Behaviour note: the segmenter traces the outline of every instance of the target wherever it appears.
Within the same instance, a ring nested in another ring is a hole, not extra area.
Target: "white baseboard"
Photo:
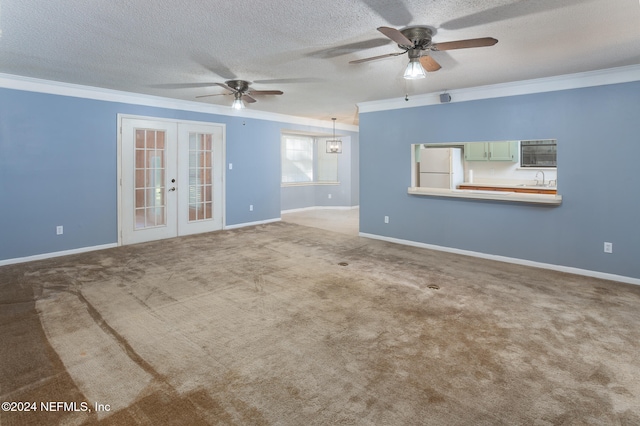
[[[359,205],[357,206],[314,206],[302,208],[285,210],[281,210],[281,214],[293,213],[300,212],[316,210],[349,210],[358,209]]]
[[[107,249],[117,247],[117,243],[111,243],[102,245],[86,247],[56,252],[46,253],[30,256],[25,257],[2,260],[0,260],[0,266],[22,263],[58,257],[94,251]]]
[[[281,218],[272,218],[274,219],[269,219],[261,221],[250,222],[231,225],[225,225],[224,230],[236,229],[245,227],[258,225],[281,221]]]
[[[118,243],[111,243],[113,244],[108,244],[86,247],[75,249],[56,252],[46,253],[18,258],[0,260],[0,266],[22,263],[69,255],[94,251],[117,247],[118,247]],[[281,218],[275,218],[266,220],[246,223],[224,226],[224,230],[241,228],[251,226],[270,223],[273,222],[281,221]]]
[[[358,236],[374,239],[405,245],[458,254],[509,263],[552,270],[596,278],[621,282],[631,284],[640,285],[640,279],[618,275],[553,264],[531,261],[523,259],[502,256],[441,246],[394,238],[360,232]]]
[[[70,255],[118,247],[118,243],[111,243],[102,245],[86,247],[56,252],[45,253],[36,255],[10,259],[0,260],[0,266],[22,263]],[[264,224],[282,220],[279,218],[275,218],[267,220],[226,226],[222,229],[233,229],[256,225]]]

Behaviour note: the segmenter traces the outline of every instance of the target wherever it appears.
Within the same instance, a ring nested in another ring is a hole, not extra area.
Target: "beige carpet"
[[[37,402],[37,412],[0,411],[1,425],[158,424],[289,425],[639,425],[640,420],[640,287],[403,246],[282,222],[266,225],[155,242],[0,268],[0,400]],[[58,411],[42,411],[56,401]]]
[[[319,208],[307,210],[290,212],[283,212],[281,216],[283,221],[301,225],[315,227],[334,232],[344,233],[356,236],[359,234],[359,208],[345,209]]]

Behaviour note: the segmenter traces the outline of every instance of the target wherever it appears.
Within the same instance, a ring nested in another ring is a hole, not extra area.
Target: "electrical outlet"
[[[63,226],[56,226],[56,235],[62,235],[63,233]]]
[[[328,199],[331,199],[332,198],[332,194],[328,194]]]
[[[250,205],[249,207],[249,211],[253,211],[253,205]]]
[[[233,169],[233,164],[231,163],[228,164],[228,169],[231,170]]]
[[[604,252],[607,253],[612,253],[612,243],[610,242],[604,242]]]
[[[389,223],[389,216],[384,216],[384,223],[387,224]]]

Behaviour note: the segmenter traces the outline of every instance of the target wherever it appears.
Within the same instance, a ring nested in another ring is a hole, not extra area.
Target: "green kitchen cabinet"
[[[505,142],[482,142],[466,143],[464,147],[465,152],[464,156],[466,161],[501,161],[518,162],[518,141],[507,141]]]
[[[474,143],[466,143],[464,146],[464,157],[466,161],[487,161],[488,157],[488,148],[487,143],[481,143],[478,142]]]

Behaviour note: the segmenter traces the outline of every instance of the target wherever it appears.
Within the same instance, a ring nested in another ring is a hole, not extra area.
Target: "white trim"
[[[613,274],[565,266],[525,260],[526,259],[513,258],[504,256],[494,255],[484,253],[441,246],[394,238],[360,232],[358,236],[374,239],[405,245],[434,250],[480,258],[498,261],[508,263],[534,267],[568,273],[596,278],[621,282],[631,284],[640,285],[640,279]]]
[[[247,227],[271,223],[281,221],[281,218],[272,218],[274,219],[269,219],[261,221],[250,222],[242,223],[238,224],[228,225],[223,228],[223,230],[229,230]]]
[[[548,92],[630,82],[640,80],[640,64],[622,67],[528,80],[447,91],[451,96],[451,103],[493,98]],[[379,111],[400,109],[440,104],[439,96],[441,92],[411,96],[407,102],[404,97],[374,101],[358,103],[359,113],[363,113]]]
[[[119,246],[123,245],[122,242],[122,171],[122,124],[123,119],[128,117],[118,112],[116,125],[117,127],[117,174],[116,178],[117,192],[117,245]]]
[[[118,247],[118,243],[111,243],[102,245],[86,247],[56,252],[46,253],[24,257],[10,259],[0,260],[0,266],[22,263],[64,256],[76,254],[107,249]]]
[[[130,104],[205,113],[265,120],[292,124],[312,126],[323,128],[332,128],[333,123],[329,121],[306,118],[262,111],[251,109],[235,110],[228,106],[213,105],[201,102],[189,101],[101,88],[54,81],[44,80],[15,75],[0,73],[0,88],[4,88],[65,96]],[[336,129],[358,132],[359,126],[340,123],[336,123]]]
[[[301,212],[317,210],[349,210],[358,209],[359,205],[357,206],[314,206],[302,208],[292,209],[286,210],[282,210],[281,213],[282,214]]]

